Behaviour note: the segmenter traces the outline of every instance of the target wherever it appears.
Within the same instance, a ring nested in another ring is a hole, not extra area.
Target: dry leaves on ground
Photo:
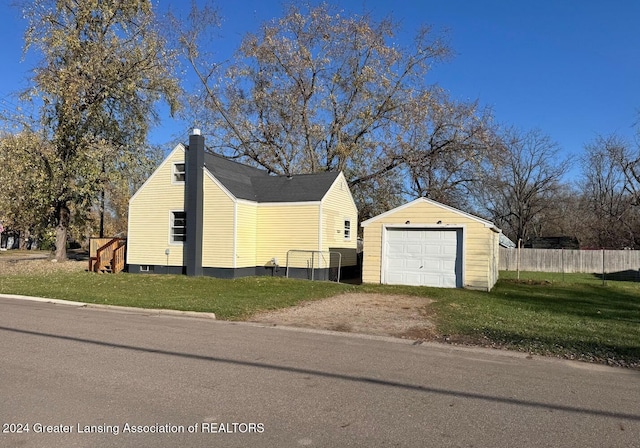
[[[0,260],[0,275],[45,275],[57,272],[82,272],[88,268],[88,261],[83,261],[69,260],[62,262],[57,262],[46,259],[23,259],[17,260]]]

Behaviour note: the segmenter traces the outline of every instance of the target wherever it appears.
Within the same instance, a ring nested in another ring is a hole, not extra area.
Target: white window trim
[[[186,177],[186,166],[185,162],[174,162],[172,165],[172,184],[184,184],[184,179],[182,180],[177,180],[177,174],[182,173],[183,176]],[[183,171],[178,171],[177,169],[177,165],[183,165]]]
[[[353,229],[352,223],[352,219],[346,216],[343,220],[343,236],[345,241],[351,241],[352,237],[351,237]],[[347,221],[349,223],[349,227],[347,230]]]
[[[173,237],[174,221],[174,214],[177,213],[185,213],[185,211],[183,210],[171,210],[169,213],[169,232],[168,236],[169,244],[175,246],[182,245],[186,242],[184,241],[174,241]],[[186,237],[186,213],[185,215],[185,239]]]

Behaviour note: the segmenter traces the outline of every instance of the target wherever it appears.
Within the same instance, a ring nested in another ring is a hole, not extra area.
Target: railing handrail
[[[97,250],[96,255],[96,262],[94,266],[94,271],[99,271],[103,269],[104,261],[108,260],[112,260],[114,256],[114,250],[118,250],[118,246],[114,249],[114,245],[118,245],[120,241],[124,241],[124,239],[116,237],[111,239],[110,241],[103,245]]]
[[[112,268],[114,274],[120,272],[124,269],[125,261],[125,252],[126,246],[124,244],[117,246],[113,253],[113,257]]]

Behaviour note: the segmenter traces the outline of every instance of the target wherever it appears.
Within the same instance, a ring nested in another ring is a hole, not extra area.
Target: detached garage
[[[363,282],[404,285],[429,286],[452,288],[465,288],[491,290],[498,278],[498,247],[500,231],[493,223],[462,211],[426,198],[420,198],[411,202],[365,221],[361,224],[364,229],[363,264]]]

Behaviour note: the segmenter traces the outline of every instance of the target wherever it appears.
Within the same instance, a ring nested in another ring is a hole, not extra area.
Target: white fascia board
[[[323,209],[322,202],[321,202],[318,208],[319,208],[318,219],[319,219],[318,224],[318,250],[321,251],[323,250],[323,235],[322,231],[323,227]]]
[[[236,199],[237,203],[255,206],[260,207],[267,207],[290,206],[308,206],[321,205],[321,201],[312,201],[290,202],[261,202],[253,201],[245,199]]]
[[[306,206],[321,205],[322,201],[303,201],[299,202],[255,202],[260,207],[266,207],[287,206]]]

